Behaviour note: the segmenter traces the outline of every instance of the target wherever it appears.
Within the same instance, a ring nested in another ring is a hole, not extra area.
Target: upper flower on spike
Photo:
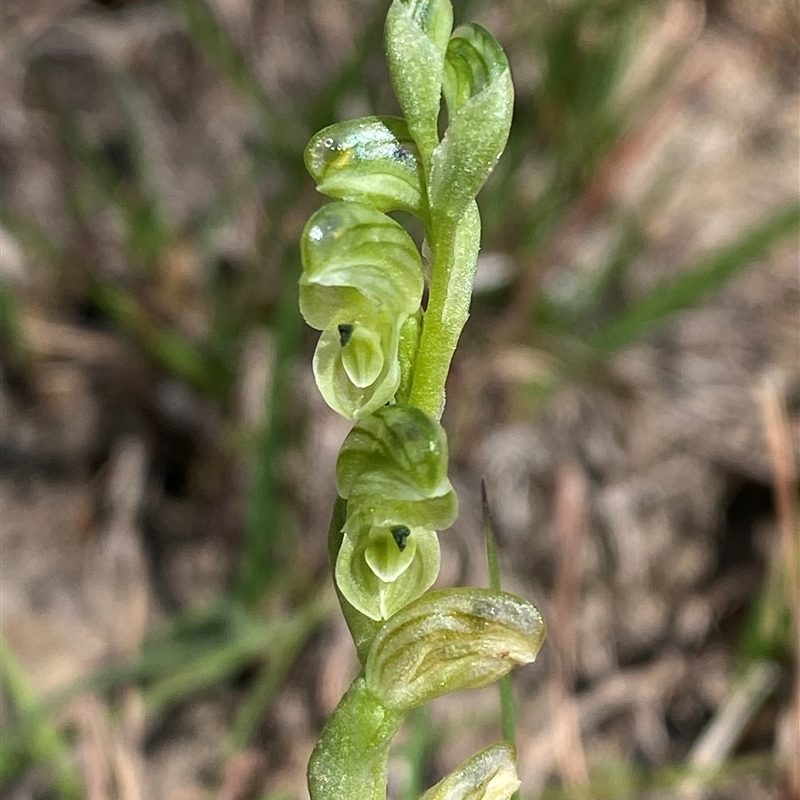
[[[337,123],[322,130],[313,137],[306,148],[305,161],[307,169],[316,182],[318,191],[336,199],[358,201],[384,212],[401,209],[423,218],[428,204],[423,189],[423,179],[416,146],[403,119],[392,117],[380,117],[372,116]]]
[[[314,358],[314,374],[323,397],[334,410],[351,419],[368,415],[391,400],[398,389],[401,375],[398,353],[401,329],[407,318],[419,308],[423,287],[421,260],[413,241],[400,225],[378,210],[356,202],[338,202],[324,206],[313,215],[305,227],[301,244],[303,271],[300,282],[300,310],[309,325],[323,331]]]

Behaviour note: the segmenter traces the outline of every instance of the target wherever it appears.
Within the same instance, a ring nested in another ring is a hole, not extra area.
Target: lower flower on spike
[[[427,591],[436,579],[440,565],[440,548],[436,532],[421,528],[413,528],[397,525],[388,527],[372,527],[367,534],[354,541],[348,535],[344,536],[336,563],[335,578],[340,591],[355,608],[373,620],[385,620]]]
[[[516,770],[514,746],[506,742],[500,742],[485,749],[459,766],[449,775],[422,795],[418,800],[508,800],[520,785]]]

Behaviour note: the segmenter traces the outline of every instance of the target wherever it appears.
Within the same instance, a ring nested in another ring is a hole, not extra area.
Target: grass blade
[[[485,483],[481,481],[481,492],[484,530],[489,574],[490,588],[500,591],[501,587],[501,579],[497,546],[491,515]],[[501,705],[503,738],[512,744],[516,744],[516,722],[513,693],[510,674],[506,674],[498,683]],[[515,792],[511,800],[520,800],[520,792]]]
[[[269,136],[270,141],[268,147],[277,156],[293,161],[299,158],[307,136],[295,118],[280,114],[255,77],[243,56],[227,32],[219,22],[205,0],[172,0],[183,13],[193,39],[219,71],[246,97],[252,101]]]
[[[144,309],[131,294],[100,281],[94,280],[91,287],[91,297],[98,307],[143,349],[153,361],[161,366],[168,372],[201,392],[217,399],[223,399],[234,377],[229,368],[204,352],[187,338],[175,331],[157,327]]]
[[[13,731],[4,730],[0,750],[0,787],[4,787],[32,762],[47,764],[58,796],[64,800],[80,800],[83,794],[80,776],[70,757],[67,745],[55,727],[48,721],[20,664],[4,637],[0,636],[0,662],[3,687],[22,722]]]
[[[5,282],[0,279],[0,354],[12,368],[16,368],[22,373],[28,373],[32,365],[31,360],[31,355],[23,326],[22,313],[19,301],[14,290]]]
[[[301,342],[302,321],[297,309],[298,278],[300,270],[298,255],[284,257],[283,284],[275,332],[276,336],[275,364],[271,390],[265,400],[267,407],[267,419],[258,437],[254,470],[247,503],[247,516],[240,569],[236,591],[239,598],[245,605],[251,605],[259,600],[271,583],[275,572],[277,559],[281,552],[288,552],[290,544],[281,529],[281,513],[279,463],[286,436],[286,405],[289,393],[289,365]]]
[[[230,735],[230,749],[234,752],[244,748],[250,743],[265,711],[285,681],[300,652],[317,626],[335,610],[335,604],[332,594],[327,587],[319,591],[284,624],[281,636],[273,640],[270,659],[262,667],[249,694],[239,707]]]
[[[800,205],[793,205],[774,214],[732,244],[703,259],[691,268],[682,272],[675,278],[664,282],[636,302],[618,316],[590,341],[590,345],[598,356],[604,357],[636,342],[665,322],[677,312],[693,308],[711,292],[718,289],[757,259],[765,255],[772,246],[792,232],[796,232],[800,223]]]
[[[425,773],[428,768],[432,748],[435,743],[435,737],[429,708],[423,706],[413,710],[409,716],[407,724],[409,731],[408,739],[403,748],[403,753],[409,774],[401,795],[401,800],[415,800],[425,791]]]

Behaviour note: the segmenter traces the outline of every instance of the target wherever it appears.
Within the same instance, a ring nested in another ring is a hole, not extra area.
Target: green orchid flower
[[[404,404],[384,407],[358,423],[344,441],[337,463],[337,484],[339,495],[347,500],[347,516],[343,527],[344,537],[335,565],[335,578],[340,591],[355,608],[373,620],[385,620],[430,588],[439,573],[440,551],[436,531],[450,526],[457,515],[457,497],[447,477],[447,449],[444,431],[437,421],[419,409]]]
[[[455,521],[459,504],[448,475],[448,442],[440,424],[450,363],[469,312],[482,224],[475,198],[500,157],[508,136],[513,104],[513,87],[508,63],[500,45],[479,25],[462,25],[454,31],[451,0],[393,0],[386,19],[385,42],[388,70],[403,117],[371,116],[330,125],[314,136],[305,151],[305,163],[320,192],[334,200],[315,213],[305,227],[301,242],[300,310],[309,325],[321,332],[313,360],[314,379],[329,406],[356,423],[343,442],[336,465],[337,498],[329,530],[328,547],[338,599],[363,668],[328,721],[308,763],[310,800],[385,800],[389,747],[409,710],[448,692],[485,686],[535,658],[545,637],[545,625],[537,609],[525,600],[497,590],[458,588],[429,591],[438,576],[441,556],[438,534]],[[510,800],[519,785],[512,743],[502,742],[484,749],[422,795],[418,800]],[[421,220],[427,249],[426,273],[415,242],[387,212],[407,212]],[[445,98],[446,126],[440,140],[440,111]]]
[[[421,258],[412,239],[399,224],[378,210],[357,202],[336,202],[320,208],[306,224],[301,241],[303,271],[300,282],[300,311],[309,325],[323,331],[315,353],[313,365],[316,382],[326,402],[343,416],[354,419],[370,414],[391,400],[399,388],[401,373],[398,353],[402,326],[419,307],[423,289]]]

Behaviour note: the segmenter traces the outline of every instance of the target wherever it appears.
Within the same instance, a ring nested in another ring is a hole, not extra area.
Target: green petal
[[[424,593],[434,582],[438,574],[440,563],[440,550],[437,536],[433,531],[422,529],[412,529],[411,534],[416,542],[413,558],[395,580],[387,581],[380,578],[366,560],[366,551],[370,543],[367,536],[356,544],[348,535],[344,536],[335,567],[335,579],[340,591],[354,608],[374,620],[387,619]]]
[[[488,747],[473,757],[459,765],[452,773],[422,795],[418,800],[509,800],[520,785],[516,769],[516,754],[513,746],[505,741]]]
[[[352,341],[344,348],[341,344],[341,335],[337,326],[323,331],[316,348],[312,365],[317,385],[328,406],[350,420],[371,414],[383,406],[393,398],[400,381],[400,369],[397,354],[399,343],[399,329],[386,322],[375,331],[369,331],[370,341],[380,348],[382,369],[372,383],[362,386],[358,385],[350,376],[354,375],[362,382],[374,372],[378,356],[366,357],[362,370],[352,359],[345,365],[344,354],[353,345]]]
[[[507,59],[501,47],[491,35],[478,24],[461,25],[454,33],[447,48],[444,89],[450,120],[444,137],[432,155],[428,189],[432,215],[459,219],[469,202],[474,199],[498,161],[508,137],[513,109],[513,86]]]
[[[389,706],[405,710],[452,691],[484,686],[499,679],[514,667],[534,660],[544,640],[545,626],[539,611],[526,601],[504,592],[485,589],[447,589],[426,594],[396,614],[378,632],[370,650],[365,669],[366,685]]]
[[[416,499],[440,493],[447,480],[448,455],[445,431],[433,417],[415,407],[398,404],[382,409],[370,418],[363,420],[351,430],[343,443],[337,462],[336,471],[337,485],[340,496],[348,498],[356,481],[368,473],[376,473],[375,480],[383,480],[382,475],[397,483],[397,493],[392,496]]]
[[[371,472],[366,474],[355,484],[348,501],[348,518],[344,529],[352,538],[357,539],[373,526],[386,527],[402,524],[412,527],[427,527],[437,530],[444,530],[452,525],[458,515],[458,504],[457,497],[449,480],[445,480],[434,494],[421,494],[417,488],[403,480],[403,476],[396,473]],[[377,503],[374,498],[381,498]]]
[[[397,525],[394,529],[403,532],[400,536],[393,536],[392,528],[372,528],[368,534],[364,555],[365,561],[375,575],[383,581],[389,583],[397,580],[411,564],[415,556],[417,547],[417,538],[408,527]]]
[[[392,117],[377,117],[373,116],[337,123],[322,130],[311,139],[305,151],[305,163],[320,192],[336,199],[362,202],[381,211],[402,209],[421,217],[426,213],[427,204],[423,189],[423,179],[416,146],[403,119]]]
[[[299,301],[301,313],[310,326],[320,330],[359,319],[381,316],[393,319],[398,326],[419,308],[423,289],[423,279],[421,259],[414,242],[402,226],[381,212],[359,203],[339,201],[323,206],[308,220],[301,241],[302,270]]]
[[[345,371],[354,386],[362,389],[371,386],[378,378],[382,371],[384,363],[384,354],[381,348],[381,339],[380,334],[361,325],[356,325],[349,335],[346,343],[342,344],[344,339],[342,331],[345,327],[340,325],[336,327],[339,337],[342,363]]]
[[[450,0],[394,0],[387,15],[385,35],[387,63],[393,87],[412,135],[425,163],[438,143],[438,124],[445,53],[452,28],[453,14]]]

